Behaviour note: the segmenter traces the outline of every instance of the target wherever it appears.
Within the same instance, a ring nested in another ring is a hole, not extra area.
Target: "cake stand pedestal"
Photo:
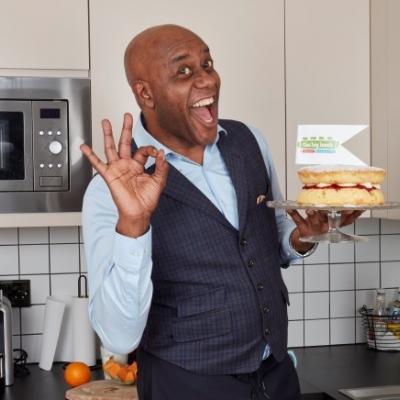
[[[293,201],[267,201],[267,206],[273,208],[291,209],[300,210],[309,210],[326,211],[328,220],[328,231],[323,234],[304,237],[300,237],[300,241],[311,243],[326,242],[330,243],[367,241],[369,239],[363,236],[353,235],[345,233],[340,230],[341,213],[344,211],[371,210],[378,210],[398,208],[400,207],[400,202],[386,202],[383,204],[374,206],[352,205],[347,205],[338,207],[326,205],[318,205],[304,204]]]

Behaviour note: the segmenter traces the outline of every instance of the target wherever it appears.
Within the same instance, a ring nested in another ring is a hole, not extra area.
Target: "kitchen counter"
[[[338,392],[338,389],[368,386],[393,385],[400,384],[400,352],[378,352],[366,349],[366,345],[345,345],[343,346],[331,346],[293,349],[298,359],[298,372],[304,399],[309,400],[329,399],[344,400],[348,398]],[[4,393],[0,396],[1,400],[63,400],[65,392],[68,388],[63,379],[63,364],[57,363],[50,372],[40,370],[37,365],[28,365],[31,375],[21,378],[16,378],[14,386],[6,388]],[[99,369],[92,372],[93,379],[102,379],[103,372]],[[322,393],[326,393],[325,397]]]
[[[327,346],[325,347],[303,348],[293,349],[298,359],[298,365],[297,369],[301,384],[303,393],[312,393],[316,388],[318,392],[326,393],[331,397],[326,397],[327,399],[331,398],[339,400],[350,399],[338,392],[338,389],[363,387],[370,386],[395,385],[400,385],[400,352],[384,352],[367,349],[366,345],[361,344],[359,345]]]

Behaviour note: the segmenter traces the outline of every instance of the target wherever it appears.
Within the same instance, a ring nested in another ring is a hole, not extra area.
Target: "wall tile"
[[[354,261],[355,249],[354,244],[351,242],[346,242],[342,243],[330,244],[330,263],[343,263],[352,262]]]
[[[80,249],[79,247],[80,255],[80,271],[83,273],[87,272],[87,266],[85,253],[83,244],[80,244]],[[282,269],[282,273],[284,271],[295,269],[293,268],[289,268],[285,269]],[[295,267],[298,268],[299,266]]]
[[[379,281],[379,263],[356,263],[356,289],[371,289],[378,288],[380,284]]]
[[[60,273],[75,272],[79,272],[79,244],[51,244],[50,247],[50,253],[51,273]]]
[[[400,235],[382,235],[381,238],[381,260],[384,261],[396,261],[400,260]]]
[[[43,325],[44,313],[45,305],[36,305],[29,308],[21,308],[21,334],[33,334],[42,333],[43,329]]]
[[[355,302],[354,291],[340,291],[336,292],[330,292],[330,318],[343,317],[353,317],[355,314]]]
[[[36,228],[19,228],[19,243],[22,244],[46,244],[50,241],[49,240],[48,228],[45,228],[40,227]]]
[[[17,308],[13,307],[12,310],[12,318],[13,322],[12,327],[12,334],[14,335],[18,335],[21,333],[20,324],[20,308]]]
[[[42,335],[24,335],[20,338],[22,338],[22,347],[28,354],[27,362],[30,363],[38,363],[40,359],[40,354]]]
[[[341,318],[335,319],[331,319],[330,327],[331,329],[331,345],[340,344],[346,344],[355,343],[355,318]]]
[[[305,319],[320,319],[329,317],[329,292],[323,292],[321,293],[305,293]]]
[[[364,242],[357,242],[355,246],[356,254],[356,262],[379,261],[380,252],[379,249],[379,236],[369,236],[368,241]]]
[[[303,319],[304,318],[303,307],[303,293],[290,293],[289,297],[290,299],[290,306],[288,306],[288,314],[289,320]]]
[[[330,264],[330,290],[350,290],[354,289],[354,264]]]
[[[380,233],[379,230],[380,229],[379,224],[380,220],[376,218],[360,218],[356,221],[355,226],[355,233],[358,235],[376,235]]]
[[[316,291],[325,291],[329,290],[329,268],[328,264],[317,264],[313,265],[304,265],[305,275],[305,292]]]
[[[305,321],[305,346],[316,346],[329,345],[329,319],[323,319],[321,320],[312,320]]]
[[[400,261],[396,261],[398,262],[382,262],[381,265],[381,272],[382,286],[383,288],[396,287],[400,287]]]
[[[361,317],[357,317],[356,320],[356,343],[365,343],[366,341],[366,335],[364,326],[363,321]]]
[[[400,220],[394,220],[386,219],[382,219],[381,222],[381,233],[384,234],[400,234]]]
[[[354,234],[355,230],[354,223],[353,224],[342,227],[340,229],[342,232],[350,234]]]
[[[84,242],[83,231],[82,226],[80,226],[79,229],[79,242],[82,243]]]
[[[53,295],[57,295],[64,294],[74,296],[78,296],[78,282],[79,274],[57,274],[51,276],[51,291]]]
[[[78,233],[78,227],[50,227],[50,243],[77,243],[79,242]]]
[[[0,228],[0,245],[14,245],[18,244],[18,237],[17,228]]]
[[[304,346],[304,321],[289,321],[288,332],[288,347],[300,347]]]
[[[13,275],[18,274],[18,246],[0,246],[0,275]]]
[[[376,292],[376,290],[357,290],[356,293],[356,312],[358,316],[359,314],[359,309],[365,305],[370,308],[372,307],[373,308],[375,304]]]
[[[324,264],[329,262],[329,248],[328,244],[324,243],[319,243],[318,247],[314,253],[310,256],[304,259],[304,263],[307,264]]]
[[[24,245],[20,246],[20,274],[49,273],[49,265],[48,244],[44,245]]]
[[[50,293],[50,275],[46,274],[41,275],[29,275],[23,276],[23,279],[29,279],[31,282],[31,304],[43,304],[46,302],[46,298]]]

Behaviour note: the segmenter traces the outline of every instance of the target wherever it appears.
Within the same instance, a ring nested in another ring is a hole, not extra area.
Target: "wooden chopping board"
[[[65,395],[65,399],[70,400],[138,400],[138,397],[136,385],[124,385],[108,380],[96,380],[98,381],[93,381],[75,388],[68,390]]]

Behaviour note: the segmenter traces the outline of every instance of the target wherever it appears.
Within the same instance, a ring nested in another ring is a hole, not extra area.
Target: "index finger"
[[[87,158],[95,170],[102,176],[103,176],[107,169],[107,167],[97,156],[94,152],[88,145],[84,144],[83,143],[80,147],[80,148],[82,152]]]
[[[129,159],[131,158],[132,150],[132,134],[133,118],[130,113],[125,113],[124,118],[123,125],[119,142],[118,149],[119,154],[120,158]]]

